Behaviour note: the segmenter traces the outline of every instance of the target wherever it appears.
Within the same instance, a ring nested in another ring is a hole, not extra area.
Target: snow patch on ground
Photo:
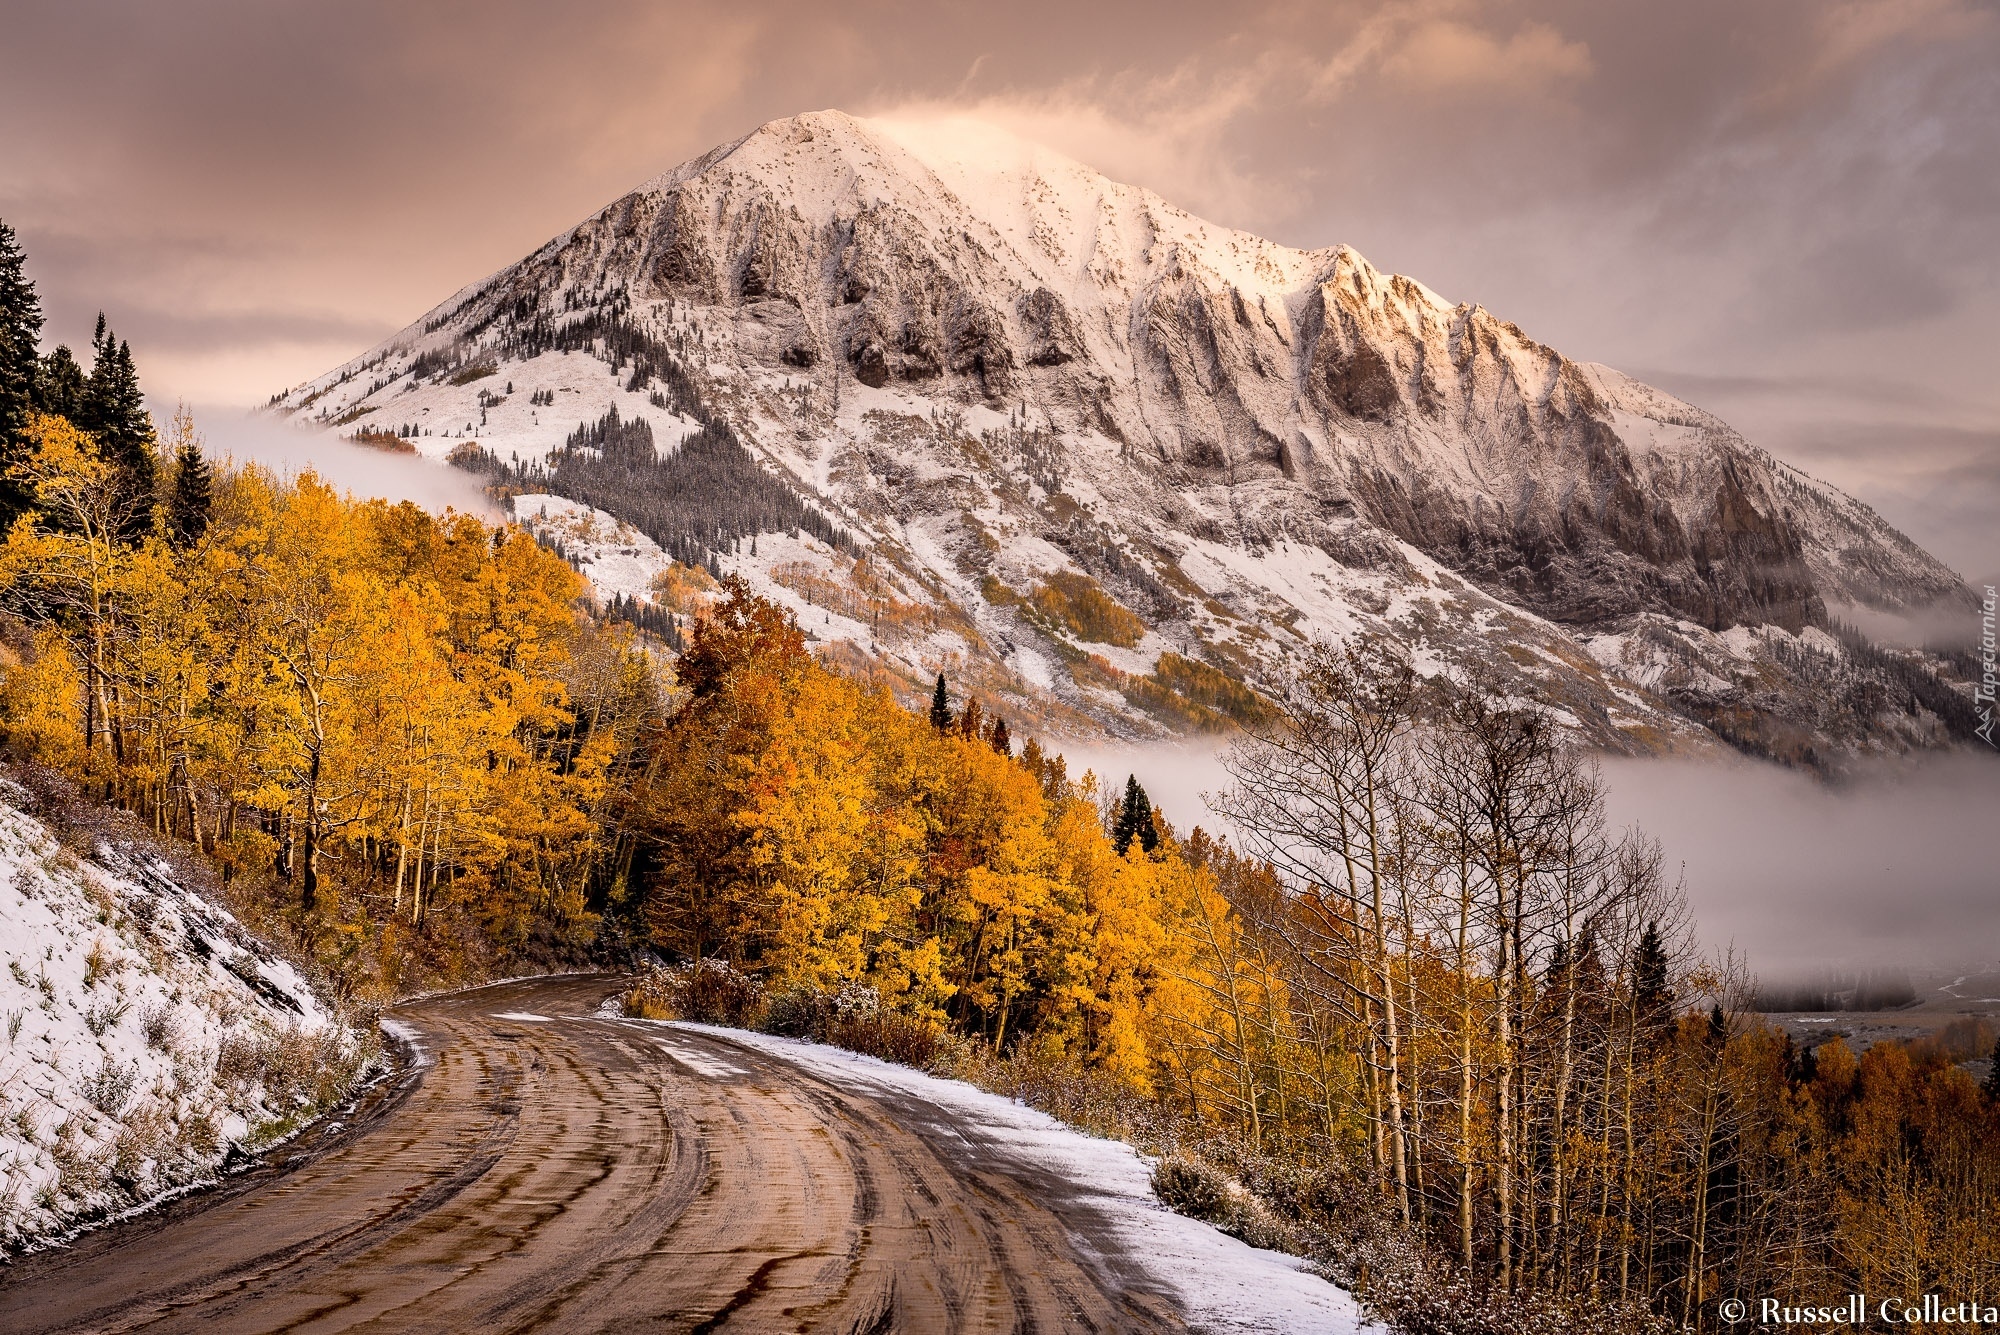
[[[681,1064],[709,1078],[718,1079],[743,1076],[749,1073],[743,1068],[717,1061],[708,1055],[668,1041],[656,1039],[653,1044]]]
[[[385,1035],[405,1045],[411,1052],[415,1066],[420,1068],[430,1065],[432,1058],[423,1044],[421,1032],[412,1025],[387,1017],[378,1020],[379,1027]]]
[[[672,564],[672,558],[643,532],[605,512],[552,494],[530,493],[512,498],[513,517],[538,537],[557,541],[591,585],[599,600],[607,601],[617,595],[643,600],[650,599],[654,580]]]
[[[1218,1335],[1263,1335],[1278,1331],[1336,1335],[1371,1327],[1353,1296],[1306,1270],[1301,1259],[1251,1247],[1200,1222],[1165,1210],[1152,1195],[1149,1161],[1126,1143],[1090,1137],[1039,1111],[960,1081],[947,1080],[838,1048],[738,1030],[671,1021],[667,1027],[705,1033],[764,1052],[849,1090],[917,1097],[944,1112],[965,1139],[1069,1180],[1095,1213],[1112,1222],[1108,1240],[1123,1259],[1134,1262],[1179,1301],[1193,1329]],[[668,1047],[676,1059],[693,1064],[692,1058]],[[1087,1247],[1107,1239],[1078,1239]]]

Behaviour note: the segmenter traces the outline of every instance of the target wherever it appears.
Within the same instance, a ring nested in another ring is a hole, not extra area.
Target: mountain
[[[646,184],[349,364],[273,399],[274,410],[484,469],[503,492],[592,506],[628,564],[643,537],[666,559],[737,572],[792,607],[830,655],[913,689],[941,669],[993,707],[1064,729],[1144,736],[1253,716],[1293,652],[1320,635],[1383,634],[1405,643],[1424,672],[1484,672],[1504,688],[1545,699],[1594,743],[1625,752],[1737,747],[1821,766],[1858,751],[1938,745],[1970,732],[1971,708],[1952,659],[1873,646],[1838,619],[1854,606],[1895,613],[1972,602],[1960,578],[1854,499],[1775,460],[1708,413],[1603,366],[1574,362],[1478,306],[1455,304],[1343,247],[1301,251],[1207,222],[1059,155],[973,122],[891,123],[826,112],[772,122]],[[528,498],[516,512],[539,523],[549,502]]]

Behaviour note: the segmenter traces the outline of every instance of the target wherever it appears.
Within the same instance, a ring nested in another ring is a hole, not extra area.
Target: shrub
[[[931,1066],[945,1045],[944,1035],[934,1023],[911,1015],[883,1010],[878,991],[864,983],[850,981],[834,992],[799,984],[775,996],[766,1010],[763,1027],[766,1032],[826,1043],[922,1069]]]
[[[763,990],[758,981],[721,960],[704,959],[666,969],[655,969],[628,991],[623,1002],[626,1015],[647,1018],[671,1018],[745,1028],[758,1012]]]
[[[1153,1190],[1161,1202],[1174,1212],[1221,1226],[1231,1218],[1234,1202],[1233,1185],[1227,1175],[1207,1161],[1176,1152],[1165,1157],[1155,1167],[1152,1177]]]
[[[141,1010],[141,1025],[150,1047],[165,1054],[177,1051],[182,1035],[182,1027],[177,1009],[172,1002],[162,1001]]]
[[[1101,1136],[1126,1140],[1141,1146],[1166,1146],[1174,1144],[1179,1133],[1176,1117],[1167,1107],[1139,1093],[1126,1081],[1105,1070],[1087,1067],[1058,1047],[1027,1043],[1002,1057],[983,1041],[955,1038],[942,1041],[931,1066],[936,1073],[966,1081],[988,1091],[1019,1100],[1068,1124]]]
[[[156,1106],[148,1105],[133,1113],[109,1150],[109,1168],[112,1179],[137,1199],[150,1179],[158,1173],[157,1165],[162,1149],[171,1142],[173,1127]]]
[[[205,1108],[194,1110],[180,1121],[178,1134],[181,1145],[191,1154],[203,1159],[212,1157],[220,1148],[222,1139],[220,1129],[211,1111]]]
[[[93,1149],[74,1120],[66,1120],[59,1129],[56,1140],[48,1153],[58,1172],[54,1186],[56,1196],[81,1197],[100,1188],[108,1174],[110,1155]]]
[[[941,1050],[941,1033],[935,1024],[909,1015],[885,1012],[866,1016],[834,1019],[827,1029],[825,1040],[843,1048],[921,1069],[928,1068]]]
[[[1164,1157],[1154,1170],[1152,1182],[1156,1196],[1171,1210],[1207,1222],[1255,1247],[1291,1251],[1298,1250],[1298,1241],[1265,1201],[1215,1163],[1199,1155],[1181,1149]]]
[[[263,1042],[256,1034],[236,1029],[225,1036],[218,1047],[214,1077],[218,1085],[242,1085],[260,1077],[263,1069]]]
[[[87,1009],[84,1017],[86,1026],[93,1035],[100,1037],[120,1021],[129,1009],[129,1003],[121,1001],[117,1003],[100,1006],[92,1006]]]
[[[816,1040],[824,1030],[826,994],[818,989],[803,985],[796,985],[773,996],[767,1004],[763,1027],[766,1032],[792,1038]]]
[[[103,1114],[114,1119],[120,1116],[129,1104],[137,1081],[137,1068],[118,1063],[107,1057],[102,1060],[97,1073],[83,1081],[80,1088],[86,1099]]]

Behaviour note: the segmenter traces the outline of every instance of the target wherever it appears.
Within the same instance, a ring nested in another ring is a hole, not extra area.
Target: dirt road
[[[518,1331],[1133,1332],[1183,1329],[1172,1304],[1128,1262],[1089,1254],[1090,1208],[1070,1184],[978,1148],[928,1110],[843,1091],[774,1058],[716,1036],[643,1028],[591,1016],[611,984],[571,978],[509,984],[413,1004],[393,1014],[418,1035],[422,1061],[345,1119],[218,1188],[0,1271],[0,1329],[9,1332],[514,1332]]]

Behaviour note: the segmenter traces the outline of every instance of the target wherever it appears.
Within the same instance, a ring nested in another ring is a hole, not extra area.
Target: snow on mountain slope
[[[1224,723],[1232,683],[1274,684],[1297,647],[1320,635],[1391,634],[1438,671],[1488,673],[1505,687],[1554,699],[1596,743],[1624,751],[1704,745],[1723,710],[1732,740],[1761,746],[1735,715],[1790,712],[1818,751],[1903,746],[1954,734],[1957,707],[1798,640],[1837,607],[1910,610],[1970,599],[1960,579],[1857,502],[1776,462],[1708,414],[1607,368],[1573,362],[1476,306],[1452,304],[1413,279],[1381,273],[1348,247],[1299,250],[1209,223],[1050,151],[972,122],[876,123],[829,111],[777,121],[658,177],[350,364],[278,398],[276,408],[320,422],[399,431],[432,456],[476,444],[513,491],[565,490],[566,437],[610,409],[650,420],[661,457],[713,420],[853,540],[811,573],[771,535],[727,520],[716,499],[668,489],[685,512],[714,517],[709,559],[799,592],[829,630],[838,603],[870,633],[827,638],[912,686],[941,668],[1015,709],[1128,734]],[[1583,643],[1687,624],[1674,653],[1718,653],[1706,639],[1738,626],[1782,629],[1787,649],[1755,648],[1757,690],[1718,669],[1721,693],[1650,692]]]
[[[367,1059],[373,1041],[335,1021],[292,967],[249,936],[230,915],[179,884],[172,866],[104,843],[93,860],[78,859],[21,809],[28,794],[8,781],[0,784],[0,1008],[7,1042],[0,1050],[0,1252],[44,1243],[65,1230],[212,1177],[228,1154],[257,1147],[292,1129]]]

